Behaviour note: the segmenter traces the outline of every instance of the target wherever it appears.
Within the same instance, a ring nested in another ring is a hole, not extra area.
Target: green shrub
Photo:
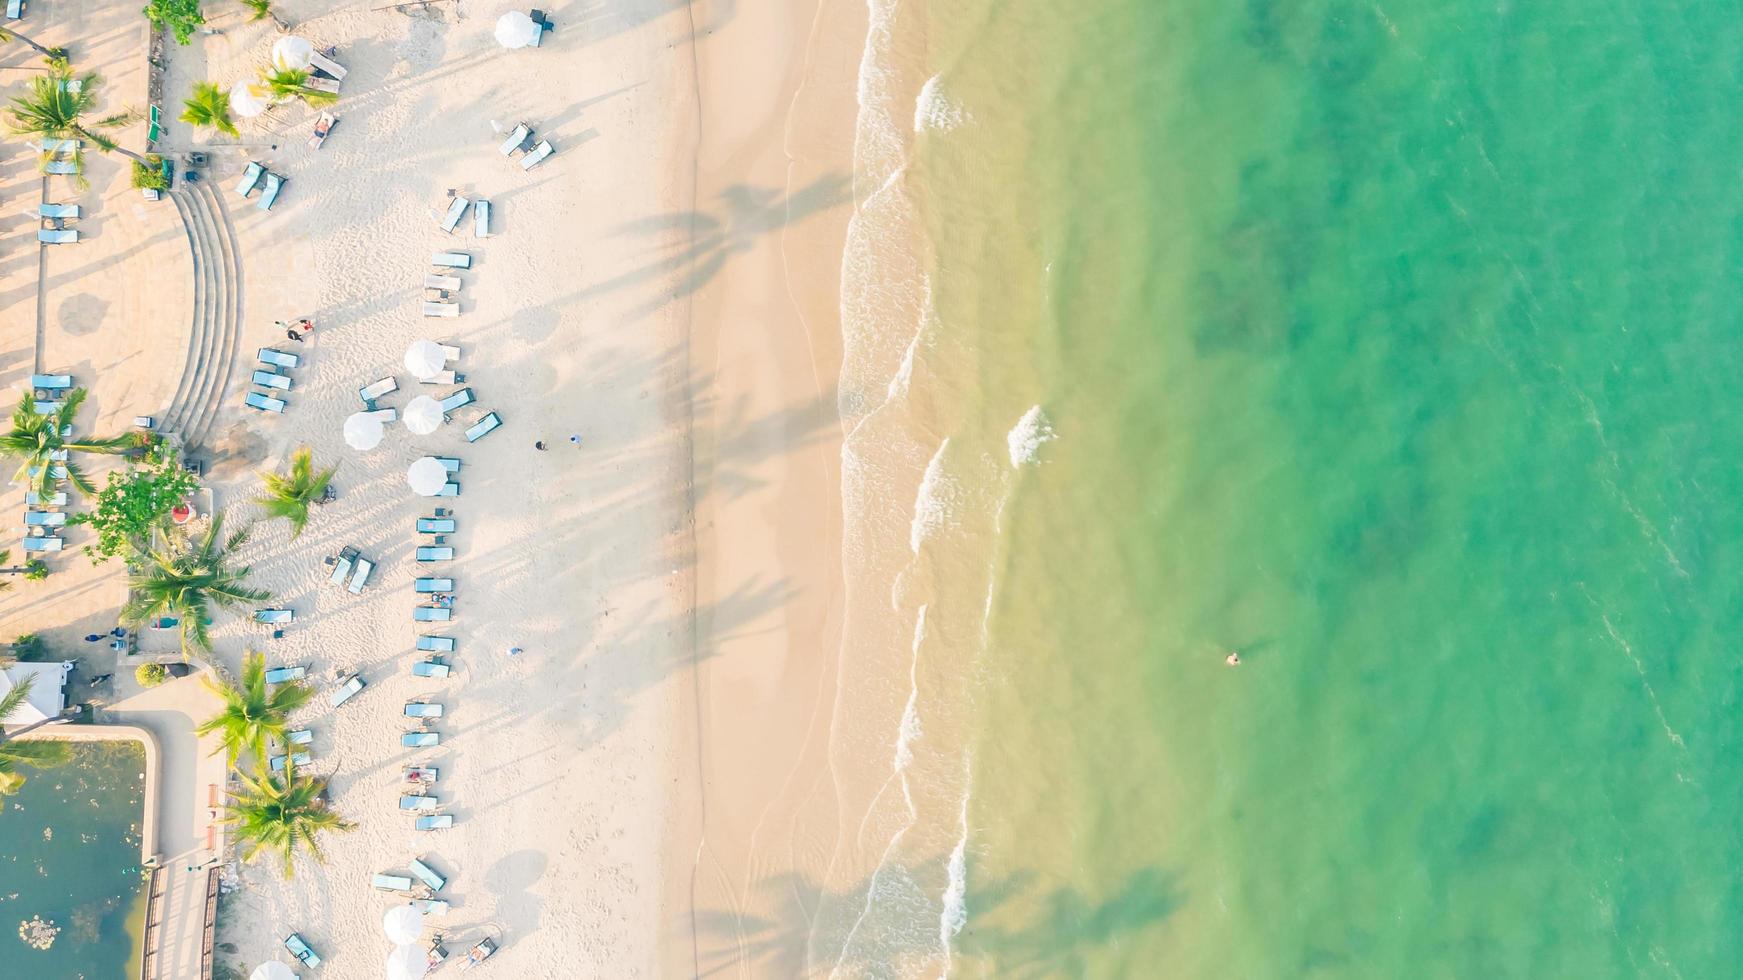
[[[136,189],[168,190],[169,181],[161,166],[162,158],[155,154],[147,157],[147,163],[133,162],[131,184]]]
[[[165,682],[168,678],[167,669],[160,663],[147,663],[138,667],[136,671],[136,679],[144,687],[149,688],[157,686]]]
[[[13,654],[22,662],[48,662],[51,658],[47,646],[40,636],[31,633],[18,636],[12,643]]]
[[[39,581],[47,578],[49,574],[49,568],[45,562],[40,559],[31,559],[25,566],[25,579],[33,581]]]

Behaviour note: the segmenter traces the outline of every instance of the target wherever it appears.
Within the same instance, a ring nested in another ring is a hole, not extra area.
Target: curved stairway
[[[187,234],[193,271],[193,312],[186,360],[175,394],[159,422],[160,431],[179,435],[184,452],[193,453],[210,435],[233,371],[241,338],[241,263],[234,232],[218,190],[208,179],[192,184],[183,183],[169,193]]]

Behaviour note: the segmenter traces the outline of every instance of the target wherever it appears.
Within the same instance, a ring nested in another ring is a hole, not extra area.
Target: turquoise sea
[[[1743,963],[1743,753],[1738,752],[1739,623],[1743,621],[1743,416],[1733,410],[1743,372],[1743,128],[1736,125],[1743,19],[1722,3],[1246,0],[966,0],[919,10],[873,0],[844,305],[849,664],[875,664],[843,683],[889,736],[893,790],[880,796],[854,842],[877,872],[820,913],[813,956],[881,976],[1275,978],[1720,977]]]
[[[142,747],[132,742],[82,742],[73,744],[73,761],[54,769],[24,770],[28,780],[16,795],[0,799],[0,938],[0,976],[77,980],[114,980],[136,976],[145,907],[139,834],[142,815],[144,758]],[[59,930],[46,950],[33,948],[19,939],[19,925],[39,918]]]

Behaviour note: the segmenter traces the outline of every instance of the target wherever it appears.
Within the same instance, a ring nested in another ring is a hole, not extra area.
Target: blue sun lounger
[[[341,555],[337,560],[329,577],[329,581],[334,584],[343,584],[352,569],[352,558]]]
[[[412,877],[377,873],[373,876],[371,884],[374,889],[393,892],[409,892],[413,889],[414,883]]]
[[[56,218],[71,218],[76,219],[81,216],[80,205],[76,204],[56,203],[45,203],[38,206],[38,216],[45,219]]]
[[[64,540],[58,537],[46,536],[28,536],[23,539],[23,549],[28,552],[57,552],[62,550],[64,546]]]
[[[472,426],[467,429],[465,434],[468,442],[474,442],[493,431],[501,425],[502,421],[495,412],[490,412],[476,421]]]
[[[397,379],[392,376],[387,376],[361,388],[358,392],[361,400],[373,410],[375,400],[397,390]]]
[[[450,578],[427,578],[416,578],[414,585],[416,592],[423,594],[446,593],[454,591],[454,581]]]
[[[486,200],[477,200],[473,207],[475,219],[475,238],[485,238],[489,236],[490,201]]]
[[[448,912],[450,907],[449,903],[443,900],[427,899],[423,900],[413,900],[411,904],[423,914],[428,915],[444,915]],[[440,818],[425,818],[418,819],[440,819]]]
[[[257,350],[257,360],[278,368],[294,369],[300,364],[300,357],[295,354],[282,351],[269,347],[263,347]]]
[[[553,151],[552,144],[547,140],[542,140],[528,153],[522,158],[521,165],[524,171],[529,172],[545,160]]]
[[[404,716],[418,718],[438,718],[444,715],[443,705],[439,703],[411,701],[405,703],[403,710]]]
[[[331,696],[331,704],[335,707],[340,706],[364,688],[366,684],[358,674],[352,674],[343,682],[341,687]]]
[[[68,495],[63,491],[58,491],[45,496],[34,491],[28,491],[26,495],[27,506],[36,507],[46,506],[55,507],[65,506],[68,501]]]
[[[68,480],[69,472],[66,466],[62,465],[53,465],[50,469],[50,475],[53,480],[58,481]],[[30,477],[33,481],[42,474],[42,466],[33,466],[28,471]]]
[[[359,557],[356,562],[355,569],[348,586],[348,591],[354,594],[359,594],[365,586],[375,565],[372,561]]]
[[[292,386],[292,380],[287,376],[270,371],[254,370],[251,376],[251,382],[265,388],[280,390],[289,390]]]
[[[68,517],[64,512],[52,511],[28,510],[25,516],[25,526],[30,527],[60,527],[65,526]]]
[[[261,164],[251,161],[247,166],[243,175],[236,188],[237,193],[247,199],[254,191],[265,173],[265,169]]]
[[[434,495],[440,497],[456,497],[460,495],[461,489],[458,483],[450,481],[444,484],[443,488]]]
[[[457,530],[456,520],[449,518],[418,518],[416,522],[417,532],[423,534],[442,534],[453,533]]]
[[[294,622],[294,610],[278,608],[257,609],[254,614],[255,621],[267,624],[281,624]]]
[[[439,815],[429,815],[416,817],[414,828],[419,831],[430,831],[442,829],[450,829],[453,825],[453,817],[449,814],[441,814]]]
[[[399,799],[399,810],[434,810],[440,806],[440,801],[436,797],[417,795],[402,795]]]
[[[266,172],[262,193],[257,203],[257,209],[264,211],[270,211],[287,179],[276,173]]]
[[[448,473],[458,473],[462,466],[462,459],[454,457],[431,457],[438,461]]]
[[[452,611],[449,607],[431,606],[421,606],[414,606],[414,622],[445,622],[452,619]],[[28,542],[33,539],[26,539],[28,548]]]
[[[454,548],[446,546],[423,546],[416,549],[415,557],[418,562],[435,562],[448,561],[454,559]]]
[[[467,387],[459,390],[442,399],[440,405],[444,413],[450,413],[475,401],[473,390]],[[458,468],[457,464],[450,472]]]
[[[79,239],[79,229],[39,229],[37,235],[39,242],[45,244],[64,244],[77,243]]]
[[[245,396],[245,403],[250,407],[260,410],[275,413],[283,413],[287,404],[285,401],[252,391]]]
[[[303,679],[306,675],[306,667],[301,665],[294,665],[267,669],[264,675],[267,684],[278,684]]]
[[[311,969],[319,967],[322,961],[298,934],[293,932],[284,939],[284,947]]]
[[[439,659],[433,657],[427,660],[414,662],[412,669],[414,676],[434,678],[447,678],[450,673],[450,667]]]
[[[269,766],[272,772],[283,772],[286,766],[286,755],[274,755],[269,758]],[[312,755],[307,752],[297,752],[289,758],[297,766],[309,765],[312,761]]]
[[[404,747],[432,747],[439,745],[439,733],[431,731],[411,731],[402,734],[401,743]]]
[[[433,891],[440,891],[445,885],[446,879],[418,859],[412,859],[409,864],[411,871]]]
[[[457,195],[450,205],[441,223],[442,231],[452,233],[459,223],[466,209],[470,203],[469,199]]]
[[[36,389],[48,391],[63,391],[70,390],[73,386],[73,381],[71,375],[47,375],[37,374],[31,376],[30,386]]]
[[[455,648],[455,638],[448,636],[422,635],[417,638],[416,649],[421,652],[433,652],[440,653],[453,652]]]
[[[431,262],[433,266],[444,268],[469,269],[471,264],[471,257],[468,253],[450,252],[438,252],[433,255]]]
[[[312,729],[302,729],[286,733],[286,741],[292,745],[309,745],[312,741]]]
[[[80,173],[80,163],[77,159],[69,160],[54,159],[45,163],[42,169],[44,173],[51,175],[76,176]]]

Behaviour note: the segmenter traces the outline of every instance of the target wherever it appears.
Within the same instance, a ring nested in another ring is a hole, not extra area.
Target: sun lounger
[[[440,891],[445,885],[446,879],[418,859],[412,859],[409,864],[411,871],[433,891]]]
[[[408,876],[382,874],[378,873],[373,876],[371,883],[373,887],[379,890],[394,892],[409,892],[413,889],[414,883],[412,878]]]
[[[530,172],[554,152],[550,142],[546,140],[538,143],[521,161],[522,170]]]
[[[430,606],[414,606],[414,622],[446,622],[452,619],[452,609],[448,607]]]
[[[273,668],[266,670],[264,676],[266,683],[271,684],[285,683],[296,680],[300,680],[306,677],[307,670],[305,666],[298,665]]]
[[[449,481],[434,495],[438,497],[456,497],[460,495],[461,491],[460,485],[456,482]]]
[[[346,75],[348,70],[343,66],[317,51],[310,53],[309,58],[311,67],[337,80],[342,80]]]
[[[279,624],[290,623],[294,621],[294,611],[290,609],[278,608],[268,608],[255,610],[254,617],[255,621],[268,624]]]
[[[268,371],[257,370],[252,372],[251,379],[252,383],[267,388],[281,390],[289,390],[292,386],[292,380],[287,376]]]
[[[510,156],[518,150],[522,149],[527,140],[531,137],[532,131],[525,123],[517,125],[500,146],[498,151],[505,156]]]
[[[456,276],[450,276],[434,273],[426,274],[424,282],[425,288],[452,290],[459,290],[462,286],[462,280]]]
[[[433,266],[445,268],[469,269],[471,264],[471,257],[468,253],[450,252],[438,252],[433,255],[431,262]]]
[[[56,375],[34,374],[30,380],[30,387],[48,391],[55,391],[70,390],[73,386],[73,380],[71,375]]]
[[[351,571],[353,562],[351,558],[342,556],[335,563],[333,570],[329,577],[330,582],[336,584],[343,584]]]
[[[55,465],[50,467],[50,475],[53,480],[59,481],[68,479],[68,471],[65,465]],[[29,468],[28,473],[33,480],[39,477],[42,472],[42,466],[34,466]]]
[[[425,577],[416,579],[414,585],[417,592],[423,594],[447,593],[454,591],[454,580],[450,578],[441,578]]]
[[[286,755],[274,755],[269,758],[269,766],[272,772],[282,772],[286,767]],[[312,755],[307,752],[299,752],[290,756],[290,762],[297,766],[303,766],[312,763]]]
[[[468,951],[465,959],[460,964],[460,970],[464,972],[468,970],[473,966],[486,960],[496,952],[498,947],[492,939],[486,938],[481,940]]]
[[[423,718],[438,718],[443,716],[444,712],[443,705],[431,702],[418,702],[414,701],[405,703],[403,712],[406,717]]]
[[[476,421],[472,426],[467,429],[465,434],[468,442],[474,442],[501,426],[502,421],[495,412],[490,412]]]
[[[321,960],[298,934],[293,932],[284,939],[284,947],[311,969],[321,966]]]
[[[454,533],[458,527],[454,518],[418,518],[416,522],[417,533],[430,534],[441,534]]]
[[[467,207],[470,203],[469,199],[459,196],[454,197],[441,222],[441,226],[444,232],[452,233],[460,221]]]
[[[381,421],[384,424],[397,420],[397,409],[391,408],[384,409],[372,409],[358,414]]]
[[[37,235],[39,243],[48,244],[62,244],[77,243],[79,239],[79,231],[75,229],[39,229]]]
[[[251,391],[245,397],[245,402],[248,406],[259,410],[277,413],[283,413],[287,403],[280,399]]]
[[[72,138],[50,139],[44,138],[37,144],[41,152],[49,154],[75,154],[82,149],[82,140]]]
[[[48,457],[51,462],[65,462],[69,460],[71,451],[65,448],[55,449],[50,451]],[[64,467],[59,468],[64,470]]]
[[[50,536],[28,536],[23,539],[23,547],[26,552],[57,552],[62,550],[65,544],[62,538]]]
[[[283,176],[269,171],[265,177],[262,192],[257,204],[257,209],[270,212],[287,179]]]
[[[25,8],[24,0],[7,0],[6,11],[6,16],[8,20],[16,20],[21,19],[24,14]]]
[[[475,401],[474,392],[467,386],[442,399],[440,405],[444,414],[450,413]],[[452,472],[458,469],[457,465],[448,470]]]
[[[236,188],[237,193],[246,198],[252,194],[265,174],[265,169],[260,163],[250,161]]]
[[[424,765],[409,765],[404,767],[403,772],[408,782],[427,783],[434,783],[438,781],[439,771],[436,767]]]
[[[62,527],[66,525],[67,516],[64,512],[52,511],[28,510],[25,516],[25,526],[30,527]]]
[[[445,318],[453,318],[459,316],[460,308],[456,302],[434,301],[425,301],[422,305],[422,315],[426,317]]]
[[[418,816],[413,824],[416,831],[431,831],[451,828],[453,824],[453,816],[448,814]]]
[[[286,741],[292,745],[309,745],[312,741],[312,730],[308,729],[302,729],[286,733]]]
[[[416,649],[420,651],[442,653],[455,651],[455,638],[446,636],[422,635],[417,638]]]
[[[454,549],[449,546],[421,546],[416,549],[416,560],[420,562],[434,562],[449,561],[454,558]]]
[[[429,899],[425,900],[414,900],[411,904],[425,915],[445,915],[450,909],[449,903],[443,900]]]
[[[402,795],[399,799],[399,810],[430,810],[437,809],[440,805],[440,801],[435,797],[419,795]]]
[[[35,400],[33,404],[35,411],[40,414],[50,414],[56,411],[60,408],[60,403],[55,401]]]
[[[344,681],[339,689],[335,691],[331,697],[331,704],[335,707],[343,704],[367,685],[358,674],[352,674]]]
[[[262,362],[280,368],[292,369],[298,367],[300,360],[299,355],[282,351],[269,347],[261,347],[257,353],[257,359]]]
[[[490,202],[486,200],[479,200],[474,203],[474,227],[475,237],[480,238],[489,237]]]
[[[324,144],[325,139],[329,136],[338,119],[330,113],[323,112],[318,119],[308,142],[308,146],[312,149],[320,149]]]
[[[348,591],[354,594],[359,594],[365,587],[375,564],[367,559],[359,558],[356,563],[354,572],[348,586]]]
[[[371,383],[359,389],[359,397],[365,404],[372,407],[375,400],[398,390],[397,378],[388,376]]]
[[[33,507],[45,506],[58,507],[66,505],[69,498],[65,492],[58,492],[45,496],[29,490],[26,495],[26,504]]]
[[[465,378],[451,370],[445,370],[431,377],[418,379],[421,384],[432,385],[452,385]]]
[[[461,355],[461,350],[458,346],[445,344],[436,345],[443,351],[445,362],[451,363],[457,361]]]
[[[43,172],[50,175],[75,176],[80,173],[80,163],[76,160],[61,160],[57,159],[48,161],[43,167]]]
[[[310,73],[304,80],[303,84],[306,88],[325,93],[336,95],[340,94],[340,84],[338,80],[321,77]]]
[[[76,204],[56,203],[45,203],[38,206],[38,216],[45,219],[54,218],[79,218],[81,214],[80,205]]]
[[[450,666],[435,659],[414,662],[412,671],[414,676],[441,679],[448,677],[451,672]]]
[[[412,731],[403,733],[401,740],[402,746],[416,748],[437,746],[439,742],[439,732]]]

